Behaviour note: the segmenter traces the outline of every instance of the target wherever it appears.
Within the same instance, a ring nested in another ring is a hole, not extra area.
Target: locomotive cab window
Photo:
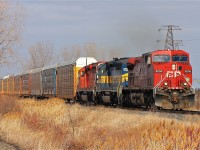
[[[176,55],[172,56],[172,61],[181,62],[187,62],[188,61],[188,57],[186,56],[185,56]]]
[[[153,56],[153,62],[169,62],[170,60],[170,55],[157,55]]]
[[[80,75],[83,76],[84,76],[85,72],[83,71],[81,71]]]
[[[105,74],[107,72],[107,68],[106,64],[103,64],[99,69],[98,73],[99,72],[101,74]]]

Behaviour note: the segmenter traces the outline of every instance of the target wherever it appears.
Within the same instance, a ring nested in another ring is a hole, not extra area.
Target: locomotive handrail
[[[185,75],[183,73],[183,76],[186,81],[190,86],[191,87],[192,86],[190,82],[187,81]]]
[[[153,89],[157,88],[166,78],[166,75],[163,79],[163,80],[160,81]]]

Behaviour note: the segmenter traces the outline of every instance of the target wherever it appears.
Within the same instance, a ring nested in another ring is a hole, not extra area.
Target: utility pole
[[[180,47],[178,46],[182,44],[182,40],[174,40],[173,34],[173,30],[180,30],[182,29],[178,26],[174,25],[165,25],[161,27],[158,31],[165,30],[167,30],[167,33],[165,43],[165,49],[172,50],[174,50]]]

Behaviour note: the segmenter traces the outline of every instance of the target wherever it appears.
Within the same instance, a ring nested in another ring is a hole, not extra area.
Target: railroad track
[[[200,115],[200,111],[188,110],[178,110],[166,109],[162,109],[154,110],[148,109],[144,107],[127,107],[111,106],[107,106],[101,105],[107,108],[113,108],[117,109],[115,108],[122,109],[137,111],[145,111],[154,112],[165,113],[180,114],[196,115]]]
[[[158,110],[155,112],[163,112],[177,114],[182,114],[195,115],[200,115],[200,111],[196,111],[186,110],[168,110],[164,109],[162,110]]]
[[[97,105],[98,106],[102,106],[106,108],[121,109],[136,111],[141,111],[146,112],[144,111],[149,112],[147,111],[152,112],[167,113],[177,114],[181,114],[185,115],[183,114],[194,115],[200,115],[200,111],[188,110],[178,110],[166,109],[162,109],[152,110],[145,107],[129,107],[121,106],[113,105],[115,106],[109,105]],[[94,104],[82,104],[78,103],[82,106],[90,106],[95,107],[96,105]],[[75,103],[70,103],[73,104]]]

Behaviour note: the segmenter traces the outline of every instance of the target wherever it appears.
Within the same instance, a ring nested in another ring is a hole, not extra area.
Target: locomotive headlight
[[[164,85],[167,86],[168,84],[169,83],[165,82]]]
[[[186,77],[186,81],[189,82],[190,82],[190,78],[188,77]]]
[[[175,64],[172,64],[172,70],[175,70],[176,66]]]
[[[186,86],[187,84],[188,83],[184,82],[183,85]]]

